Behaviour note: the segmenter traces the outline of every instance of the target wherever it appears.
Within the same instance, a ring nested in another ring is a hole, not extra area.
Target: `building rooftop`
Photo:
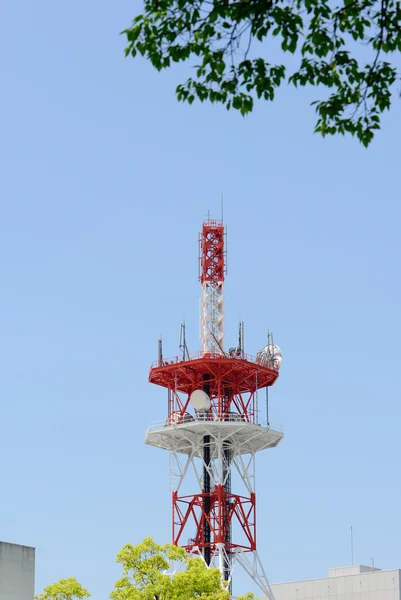
[[[272,586],[277,586],[310,582],[350,576],[365,575],[376,573],[381,573],[383,574],[396,571],[401,571],[401,569],[396,568],[383,570],[374,566],[358,565],[332,568],[328,568],[328,576],[324,577],[320,577],[298,580],[292,580],[284,582],[280,582],[272,583]]]

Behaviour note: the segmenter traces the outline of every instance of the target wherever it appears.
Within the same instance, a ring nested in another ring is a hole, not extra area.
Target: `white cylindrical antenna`
[[[244,351],[244,322],[241,321],[239,327],[239,342],[241,357],[243,357]]]
[[[162,344],[162,336],[160,336],[160,338],[158,340],[158,365],[159,367],[163,365],[163,361]]]

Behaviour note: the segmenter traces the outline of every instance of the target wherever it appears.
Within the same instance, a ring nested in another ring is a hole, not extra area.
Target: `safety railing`
[[[165,419],[152,422],[148,425],[148,430],[154,430],[166,427],[174,427],[196,423],[206,423],[215,424],[220,423],[222,424],[229,423],[257,425],[266,429],[283,433],[283,426],[279,424],[263,421],[256,423],[250,421],[243,418],[238,414],[227,415],[224,419],[219,419],[213,415],[204,416],[206,415],[200,415],[194,416],[188,413],[183,416],[175,414]]]
[[[200,351],[192,353],[188,353],[185,357],[181,356],[176,356],[154,361],[151,366],[151,369],[163,366],[201,359],[203,358],[214,359],[234,359],[245,360],[252,363],[262,365],[274,369],[273,361],[267,361],[258,356],[253,356],[236,350],[232,350],[225,353],[204,353]]]

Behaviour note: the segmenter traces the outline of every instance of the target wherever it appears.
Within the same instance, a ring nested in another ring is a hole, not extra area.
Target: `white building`
[[[382,570],[361,565],[329,569],[329,574],[327,578],[285,583],[271,585],[275,600],[401,600],[400,588],[401,590],[401,571],[397,569],[391,570]]]
[[[0,542],[0,600],[32,600],[34,595],[35,552],[34,548],[4,542]]]

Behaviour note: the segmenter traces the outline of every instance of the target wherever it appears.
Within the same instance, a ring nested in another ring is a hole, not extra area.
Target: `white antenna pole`
[[[353,539],[353,529],[352,525],[350,529],[351,539],[351,557],[352,563],[350,564],[354,565],[354,556]]]

